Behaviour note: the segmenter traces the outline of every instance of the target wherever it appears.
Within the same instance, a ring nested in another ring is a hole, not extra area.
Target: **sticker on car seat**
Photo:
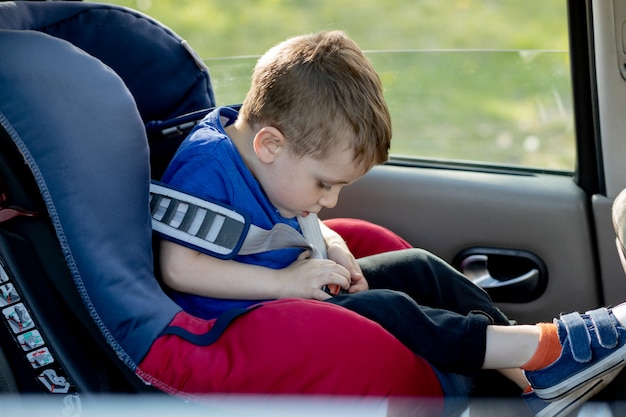
[[[52,369],[45,369],[38,377],[39,381],[52,393],[66,393],[70,390],[70,385],[66,378],[62,376],[58,375],[56,371]]]
[[[34,368],[39,368],[50,364],[54,362],[53,357],[47,348],[45,347],[32,352],[27,354],[27,358],[33,367]]]
[[[2,266],[0,264],[0,283],[6,282],[10,279],[9,278],[6,272]]]
[[[13,305],[2,310],[3,314],[11,329],[15,334],[28,330],[34,327],[34,324],[25,306],[21,303]]]
[[[6,306],[6,305],[14,303],[20,300],[19,295],[11,283],[7,283],[7,284],[0,286],[0,307]]]
[[[26,305],[27,299],[23,299],[20,295],[19,287],[15,284],[14,279],[4,260],[0,256],[0,310],[8,327],[13,334],[14,340],[24,352],[24,357],[35,371],[32,376],[41,384],[44,390],[52,394],[62,394],[64,404],[68,411],[62,414],[67,416],[74,415],[82,415],[81,404],[76,388],[72,384],[62,368],[46,345],[45,337],[40,330],[36,328],[36,324],[32,317]],[[78,410],[80,414],[72,414]]]
[[[20,335],[18,335],[18,340],[23,350],[27,351],[38,348],[44,345],[43,338],[38,330],[33,330]]]

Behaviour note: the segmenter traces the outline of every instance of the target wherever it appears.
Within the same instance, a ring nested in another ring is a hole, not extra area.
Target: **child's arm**
[[[324,300],[330,296],[320,289],[326,284],[335,284],[345,288],[349,287],[350,275],[347,269],[335,262],[325,259],[308,259],[303,256],[284,269],[275,269],[228,260],[218,259],[164,239],[160,246],[160,266],[164,283],[174,290],[204,296],[220,298],[258,300],[294,297],[299,298]]]
[[[351,293],[367,290],[369,287],[367,282],[363,275],[360,267],[354,256],[349,249],[341,236],[327,226],[320,220],[320,225],[323,237],[326,242],[328,259],[333,261],[347,269],[350,274],[350,286],[348,290]]]

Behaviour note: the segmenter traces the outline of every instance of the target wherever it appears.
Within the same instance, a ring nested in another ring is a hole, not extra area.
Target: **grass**
[[[564,0],[419,0],[395,2],[339,0],[232,0],[228,2],[189,0],[116,0],[114,3],[140,10],[164,23],[184,38],[206,61],[210,69],[219,104],[241,103],[248,86],[249,76],[257,57],[277,42],[296,34],[334,28],[346,30],[367,53],[382,78],[394,125],[392,153],[423,157],[467,160],[573,171],[575,162],[572,102],[568,56],[566,10]]]

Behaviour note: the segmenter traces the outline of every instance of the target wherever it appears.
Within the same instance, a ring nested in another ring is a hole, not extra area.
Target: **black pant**
[[[426,251],[417,248],[374,255],[360,259],[359,263],[371,290],[333,297],[329,302],[345,307],[378,323],[414,352],[423,357],[439,369],[465,374],[475,374],[483,365],[486,342],[486,327],[490,324],[509,324],[508,318],[495,306],[486,292],[474,284],[444,261]]]

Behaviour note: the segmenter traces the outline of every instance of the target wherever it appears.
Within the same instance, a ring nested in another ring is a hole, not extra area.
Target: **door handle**
[[[494,301],[503,302],[526,302],[534,300],[542,294],[547,284],[547,270],[544,263],[535,255],[525,251],[519,251],[490,248],[473,248],[463,252],[456,257],[453,263],[465,276],[488,293]]]
[[[514,286],[519,287],[532,286],[536,285],[536,281],[539,275],[539,270],[535,268],[517,277],[501,280],[492,277],[488,268],[488,255],[471,255],[462,261],[461,265],[462,273],[477,285],[485,289],[494,288],[498,288]]]

